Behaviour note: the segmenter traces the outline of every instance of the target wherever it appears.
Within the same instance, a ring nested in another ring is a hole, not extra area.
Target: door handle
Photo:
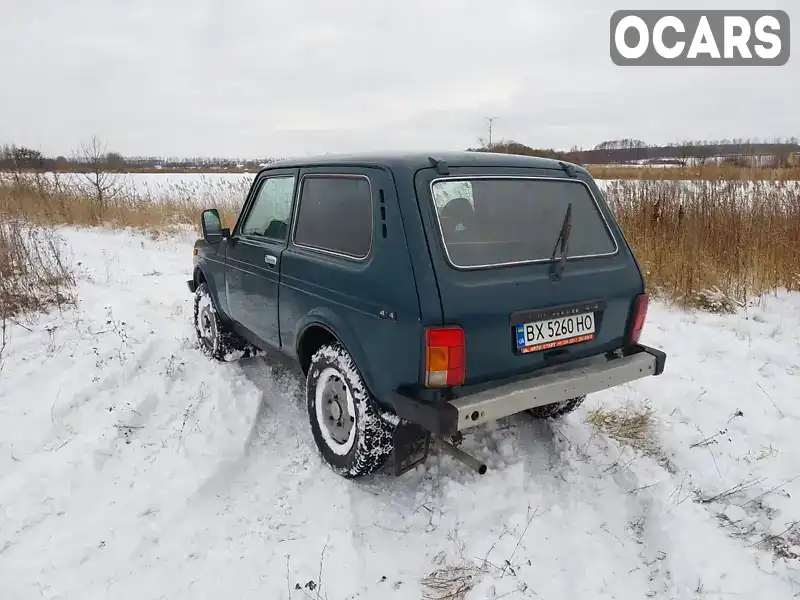
[[[272,255],[265,255],[264,260],[267,265],[271,268],[274,268],[277,264],[278,260],[276,256]]]

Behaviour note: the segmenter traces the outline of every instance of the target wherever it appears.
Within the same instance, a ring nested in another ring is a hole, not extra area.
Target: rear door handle
[[[276,256],[267,254],[264,258],[265,262],[270,268],[274,268],[277,264],[278,260]]]

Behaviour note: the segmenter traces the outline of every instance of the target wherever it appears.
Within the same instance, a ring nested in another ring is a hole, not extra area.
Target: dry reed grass
[[[682,167],[655,167],[620,165],[585,165],[594,178],[608,180],[691,180],[768,181],[795,181],[800,180],[800,166],[781,168],[747,167],[731,164],[712,164],[694,165]]]
[[[749,297],[782,288],[800,290],[800,182],[726,181],[626,181],[608,182],[606,193],[613,211],[643,268],[648,287],[657,294],[668,297],[683,305],[728,312],[732,303],[743,304]]]
[[[102,225],[114,228],[128,227],[148,231],[160,231],[191,226],[199,230],[200,212],[205,208],[219,208],[225,226],[233,226],[247,191],[246,185],[238,183],[205,184],[201,187],[177,183],[165,187],[136,189],[121,182],[111,198],[105,200],[101,209],[91,190],[80,180],[67,181],[38,174],[29,174],[25,177],[0,179],[0,214],[17,216],[34,223],[49,226],[67,225],[88,226]],[[209,203],[206,207],[197,201],[200,195]]]
[[[607,198],[642,267],[650,291],[681,305],[728,312],[751,297],[783,287],[792,290],[800,290],[800,183],[794,181],[726,180],[667,181],[643,179],[634,181],[608,181],[606,188]],[[0,177],[0,215],[11,215],[44,226],[62,225],[128,227],[159,233],[189,226],[198,231],[200,210],[215,206],[222,214],[224,226],[232,227],[248,190],[249,178],[234,182],[201,180],[197,184],[177,183],[162,187],[122,187],[105,203],[101,215],[91,193],[79,185],[68,184],[62,177],[27,174],[23,177]],[[641,168],[638,172],[675,170]]]
[[[743,166],[739,164],[708,162],[704,164],[665,167],[653,166],[638,166],[622,164],[588,164],[584,165],[596,179],[688,180],[772,180],[800,180],[800,165],[777,168],[758,166]],[[196,175],[225,173],[226,174],[254,174],[259,170],[255,168],[223,167],[199,167],[195,168],[175,167],[154,168],[150,167],[120,168],[119,172],[130,174],[189,174]],[[59,171],[63,174],[73,174],[82,172],[79,167],[72,165]]]
[[[594,427],[617,441],[650,454],[654,453],[658,447],[654,439],[653,427],[655,419],[653,410],[649,407],[638,409],[631,407],[625,407],[613,410],[604,407],[600,407],[589,412],[587,422]]]
[[[486,573],[486,569],[469,561],[456,566],[443,565],[426,576],[421,580],[424,600],[463,600],[466,596],[477,584],[482,576]]]

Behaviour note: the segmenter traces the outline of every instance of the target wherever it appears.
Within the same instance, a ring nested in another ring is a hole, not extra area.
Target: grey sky
[[[474,145],[486,129],[485,116],[497,116],[495,136],[542,147],[592,146],[606,139],[635,137],[652,143],[730,137],[800,137],[800,51],[797,32],[792,37],[792,57],[785,67],[616,67],[609,58],[609,17],[616,8],[676,8],[676,3],[651,0],[624,3],[619,0],[495,0],[297,0],[293,2],[261,0],[0,0],[0,142],[30,145],[50,154],[67,154],[94,133],[122,154],[278,156],[363,149],[456,149]],[[800,4],[795,0],[708,1],[677,2],[679,8],[785,9],[794,23],[800,23]]]

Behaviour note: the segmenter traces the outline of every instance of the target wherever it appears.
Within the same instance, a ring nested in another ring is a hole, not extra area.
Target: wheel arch
[[[215,280],[213,273],[207,273],[202,264],[199,264],[194,267],[192,276],[196,289],[203,283],[205,283],[214,304],[215,308],[223,320],[227,323],[230,319],[227,312],[227,304],[224,302],[225,298],[220,296],[220,292],[215,284]],[[207,265],[207,268],[211,267]]]
[[[296,355],[304,374],[307,375],[311,363],[311,359],[318,349],[328,343],[339,343],[350,355],[369,392],[373,391],[372,381],[368,361],[362,347],[354,333],[345,321],[329,310],[321,309],[311,313],[298,322],[295,349]]]
[[[200,285],[200,284],[208,281],[201,267],[199,265],[195,267],[193,273],[193,279],[196,287]]]

